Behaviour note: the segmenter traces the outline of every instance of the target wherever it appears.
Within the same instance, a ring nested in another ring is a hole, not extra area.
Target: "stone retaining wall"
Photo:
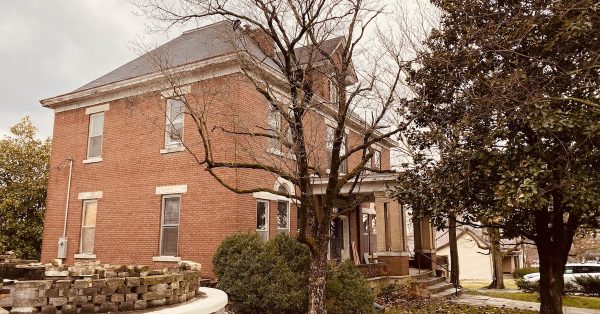
[[[44,313],[100,313],[122,311],[139,310],[184,302],[195,297],[198,290],[200,278],[200,272],[191,270],[172,274],[138,277],[122,277],[99,279],[53,280],[22,281],[15,283],[15,290],[13,296],[13,307],[10,313],[36,313],[40,311]]]

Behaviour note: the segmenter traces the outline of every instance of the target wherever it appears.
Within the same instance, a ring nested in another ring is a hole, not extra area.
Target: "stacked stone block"
[[[112,270],[105,272],[101,279],[98,273],[93,274],[98,278],[24,281],[15,283],[15,288],[11,313],[61,313],[65,314],[88,313],[102,313],[122,311],[141,310],[184,302],[195,297],[199,288],[200,276],[200,270],[184,270],[171,273],[167,271],[148,271],[146,276],[135,273],[135,269],[131,268],[131,272],[123,271],[119,272]],[[136,276],[131,276],[133,272]]]

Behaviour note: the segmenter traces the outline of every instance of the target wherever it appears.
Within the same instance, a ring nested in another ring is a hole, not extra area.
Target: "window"
[[[281,142],[279,138],[282,126],[282,117],[280,112],[272,105],[269,106],[268,126],[268,130],[270,134],[277,138],[269,138],[269,145],[268,143],[269,152],[281,153]]]
[[[330,103],[331,103],[336,106],[338,105],[338,100],[339,102],[337,87],[336,87],[333,79],[330,79],[329,82],[329,95]]]
[[[376,170],[381,170],[381,151],[375,149],[374,154],[372,159],[372,163],[371,167]]]
[[[332,154],[334,138],[335,131],[333,127],[327,126],[327,140],[326,138],[327,144],[328,164],[331,165],[332,159]],[[340,164],[339,168],[339,172],[342,173],[347,173],[347,159],[344,159]],[[341,156],[345,155],[346,151],[346,140],[345,136],[342,140],[340,148],[340,156]]]
[[[97,200],[85,200],[83,203],[83,210],[82,217],[81,234],[80,253],[85,254],[93,254],[94,249],[95,235],[96,222],[97,204]]]
[[[103,130],[104,118],[104,111],[99,113],[91,114],[89,117],[89,128],[88,151],[88,158],[100,158],[102,151]]]
[[[166,119],[166,146],[173,145],[178,145],[182,144],[184,129],[184,121],[185,105],[182,101],[173,99],[167,100]]]
[[[277,204],[278,205],[277,210],[277,225],[278,233],[289,233],[290,228],[289,227],[289,202],[285,201],[278,201]]]
[[[160,252],[161,256],[177,256],[178,252],[178,238],[179,226],[180,204],[181,197],[178,195],[171,195],[167,196],[163,196],[162,205],[162,212],[163,212],[161,224],[161,233]]]
[[[256,229],[259,236],[263,241],[268,241],[268,234],[269,212],[269,205],[268,201],[258,200],[256,210]]]

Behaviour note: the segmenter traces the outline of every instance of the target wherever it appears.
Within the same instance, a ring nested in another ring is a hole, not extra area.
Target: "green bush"
[[[328,268],[326,290],[326,306],[327,312],[332,314],[355,313],[373,313],[373,307],[374,297],[370,287],[361,272],[357,269],[352,261],[346,260],[334,269]]]
[[[534,282],[526,281],[523,279],[515,279],[515,282],[519,289],[523,291],[524,292],[530,293],[539,292],[540,289],[539,282]]]
[[[584,275],[586,276],[580,276],[575,278],[576,285],[577,284],[580,288],[581,292],[588,295],[595,296],[600,296],[600,276]]]
[[[218,287],[226,292],[232,302],[232,310],[237,314],[252,313],[306,313],[308,305],[308,274],[310,259],[307,247],[289,236],[281,235],[265,243],[256,234],[238,234],[227,237],[221,244],[213,258],[215,273],[218,279]],[[357,268],[350,262],[345,262],[333,270],[330,266],[327,271],[326,304],[329,313],[372,313],[373,296],[367,282]]]
[[[526,267],[522,268],[519,268],[515,269],[512,273],[514,279],[521,279],[526,275],[539,272],[539,268],[537,267]]]
[[[514,279],[521,279],[526,275],[539,272],[539,268],[537,267],[526,267],[522,268],[519,268],[514,270],[512,273]]]

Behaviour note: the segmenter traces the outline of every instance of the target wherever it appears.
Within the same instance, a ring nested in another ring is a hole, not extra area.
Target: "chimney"
[[[244,32],[256,43],[263,53],[269,57],[274,58],[276,54],[275,49],[275,45],[273,39],[266,33],[262,29],[258,28],[252,28],[246,25],[244,28]]]

